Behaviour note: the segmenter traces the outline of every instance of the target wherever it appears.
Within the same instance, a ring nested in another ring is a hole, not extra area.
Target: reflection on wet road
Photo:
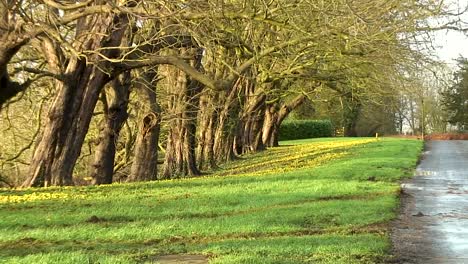
[[[457,264],[468,263],[468,141],[430,141],[426,143],[426,148],[421,162],[417,169],[415,177],[402,185],[403,189],[404,212],[400,217],[397,227],[393,229],[392,239],[397,252],[400,256],[401,263],[420,263]]]

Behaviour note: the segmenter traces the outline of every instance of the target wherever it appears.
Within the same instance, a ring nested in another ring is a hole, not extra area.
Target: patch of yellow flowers
[[[332,161],[343,157],[349,154],[348,150],[353,147],[373,142],[375,142],[375,139],[360,139],[360,140],[328,142],[322,142],[298,145],[275,149],[270,150],[269,154],[250,160],[244,164],[228,170],[227,174],[246,175],[257,176],[275,173],[281,173],[301,168],[311,168],[320,166]]]
[[[290,171],[302,168],[311,168],[320,166],[332,161],[343,157],[349,154],[348,150],[353,147],[373,142],[375,142],[375,139],[359,139],[361,140],[341,141],[321,142],[297,145],[272,149],[266,155],[262,155],[246,160],[246,162],[237,163],[234,168],[228,169],[221,174],[232,175],[257,176]],[[0,195],[0,204],[15,203],[24,203],[37,201],[56,200],[66,200],[83,199],[87,197],[82,193],[75,193],[59,191],[52,191],[50,192],[36,192],[20,195]],[[70,187],[61,187],[64,189],[70,189]]]
[[[21,195],[6,195],[0,196],[0,204],[13,203],[21,203],[37,201],[52,200],[63,200],[80,199],[86,197],[82,194],[71,194],[60,192],[33,192],[33,193]]]

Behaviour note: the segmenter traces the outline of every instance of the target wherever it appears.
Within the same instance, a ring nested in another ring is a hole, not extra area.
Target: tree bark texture
[[[200,171],[210,168],[214,168],[217,166],[215,160],[213,148],[214,144],[214,127],[216,120],[216,108],[215,104],[218,100],[215,94],[204,93],[200,98],[200,102],[198,119],[197,126],[197,144],[196,155],[198,167]]]
[[[182,176],[195,176],[200,174],[196,162],[195,152],[196,142],[196,127],[199,101],[199,97],[203,87],[199,82],[192,79],[185,73],[177,69],[168,67],[167,79],[169,84],[173,83],[173,85],[168,85],[167,90],[170,97],[168,102],[169,126],[164,166],[162,174],[162,178],[172,178]],[[194,55],[193,65],[197,70],[201,71],[202,49],[182,49],[181,55]]]
[[[262,134],[262,138],[263,144],[267,147],[278,147],[279,131],[281,124],[288,115],[295,109],[305,102],[307,98],[305,95],[302,94],[297,96],[292,100],[281,105],[275,102],[276,103],[269,104],[266,108],[263,129]]]
[[[238,94],[242,79],[238,78],[231,82],[233,85],[227,85],[222,91],[213,93],[209,90],[206,90],[200,101],[200,110],[198,128],[198,142],[197,155],[199,163],[199,167],[204,169],[217,167],[217,163],[232,160],[236,157],[233,151],[233,140],[237,129],[239,114],[239,99]],[[237,63],[231,60],[236,57],[233,50],[228,50],[221,47],[217,49],[213,54],[207,53],[207,69],[212,76],[219,80],[232,78],[230,70],[225,64],[226,61],[231,61],[231,65]]]
[[[142,74],[137,85],[137,91],[143,113],[140,123],[135,146],[133,163],[128,181],[149,181],[157,179],[158,150],[159,134],[160,130],[161,112],[157,99],[156,92],[156,70],[150,69]]]
[[[250,80],[246,78],[239,78],[228,93],[225,98],[221,98],[220,103],[222,106],[217,117],[216,126],[214,132],[214,143],[213,150],[217,162],[224,162],[236,159],[236,154],[234,150],[234,141],[239,129],[240,121],[239,123],[241,102],[245,99],[240,93],[244,86],[250,85]]]
[[[234,144],[235,144],[235,149],[238,155],[261,151],[265,149],[262,139],[262,130],[264,122],[266,106],[266,96],[263,90],[257,88],[254,83],[244,87],[245,96],[245,104],[243,105],[239,128]]]
[[[100,133],[98,140],[98,144],[96,148],[95,157],[92,167],[91,175],[94,185],[107,184],[111,184],[113,180],[115,155],[116,155],[116,146],[121,129],[128,117],[128,106],[131,82],[131,77],[129,72],[125,72],[113,80],[112,84],[109,88],[109,91],[103,91],[104,97],[104,120],[102,121]]]
[[[30,167],[30,178],[24,182],[23,186],[73,185],[72,175],[75,164],[79,156],[84,139],[88,130],[90,121],[101,91],[106,83],[113,79],[111,75],[111,63],[96,54],[91,54],[86,57],[71,57],[65,71],[66,80],[57,87],[58,93],[49,111],[48,119],[38,144],[34,152]],[[88,51],[93,51],[105,48],[102,52],[104,57],[116,59],[119,55],[119,47],[129,23],[127,15],[96,14],[79,20],[76,35],[75,49],[83,51],[84,55]],[[89,33],[96,31],[96,35]]]

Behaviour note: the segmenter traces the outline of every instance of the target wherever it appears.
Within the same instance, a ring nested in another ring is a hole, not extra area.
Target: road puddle
[[[417,169],[413,178],[402,185],[404,196],[402,196],[403,206],[402,213],[392,230],[392,240],[394,245],[395,253],[402,263],[411,263],[464,264],[468,263],[468,141],[428,141],[426,146],[428,150],[423,154],[423,158]]]

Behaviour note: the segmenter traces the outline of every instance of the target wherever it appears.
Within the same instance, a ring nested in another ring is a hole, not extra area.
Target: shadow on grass
[[[386,250],[387,242],[381,240],[380,236],[375,234],[323,234],[310,232],[298,234],[296,233],[272,234],[272,236],[263,236],[227,237],[215,239],[204,239],[181,240],[176,238],[162,241],[123,241],[111,240],[81,241],[71,240],[49,241],[43,241],[26,238],[9,245],[2,245],[2,251],[0,255],[6,260],[19,257],[26,259],[39,255],[47,262],[47,255],[63,254],[63,252],[74,253],[88,257],[112,255],[117,257],[121,256],[127,259],[126,263],[146,263],[151,262],[162,255],[171,254],[196,254],[209,256],[214,262],[219,261],[230,263],[229,260],[249,259],[255,263],[278,263],[277,261],[283,259],[298,263],[323,260],[336,260],[336,263],[352,263],[356,260],[370,260],[377,261]]]
[[[111,255],[124,256],[126,263],[138,262],[146,256],[158,256],[166,254],[197,253],[212,255],[215,262],[230,263],[296,263],[300,262],[351,263],[363,261],[373,263],[388,245],[384,236],[386,227],[377,225],[394,217],[396,181],[412,167],[412,158],[395,158],[396,153],[416,151],[410,147],[400,147],[396,144],[383,144],[379,142],[352,148],[355,154],[346,156],[320,167],[306,168],[284,173],[268,174],[257,176],[226,176],[97,187],[41,189],[1,192],[0,195],[22,195],[55,191],[66,195],[71,199],[34,201],[15,204],[11,203],[1,205],[0,232],[4,234],[0,255],[6,258],[18,258],[25,263],[35,263],[42,253],[50,260],[68,252],[75,252],[79,263],[85,262],[87,256]],[[307,153],[302,156],[306,160],[317,156]],[[255,161],[261,164],[269,158],[262,157]],[[280,154],[287,158],[287,152],[282,149]],[[95,256],[93,262],[101,262]]]

